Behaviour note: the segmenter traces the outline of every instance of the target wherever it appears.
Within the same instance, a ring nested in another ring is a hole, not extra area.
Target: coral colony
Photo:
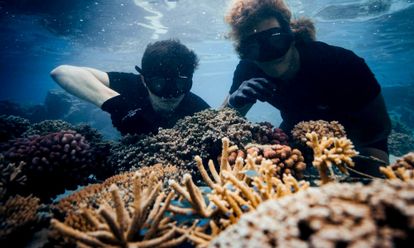
[[[225,109],[221,111],[206,110],[181,120],[172,129],[161,129],[157,135],[126,136],[119,142],[105,142],[97,131],[85,126],[76,126],[60,121],[48,121],[34,125],[22,118],[2,116],[0,124],[16,132],[1,132],[0,159],[0,245],[12,244],[16,246],[28,245],[40,229],[46,230],[48,237],[41,240],[43,247],[214,247],[333,247],[339,246],[382,247],[408,246],[414,239],[414,216],[412,212],[414,199],[414,153],[408,153],[392,164],[379,169],[385,177],[375,179],[369,178],[369,183],[342,183],[341,177],[351,177],[347,171],[354,166],[353,157],[358,154],[341,123],[318,120],[300,123],[293,129],[291,137],[267,123],[252,124],[231,110]],[[58,197],[66,189],[77,189]]]

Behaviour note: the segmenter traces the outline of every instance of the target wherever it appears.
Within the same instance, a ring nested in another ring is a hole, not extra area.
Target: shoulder
[[[117,72],[107,72],[109,79],[109,84],[110,88],[116,91],[121,94],[135,93],[136,90],[141,91],[142,91],[144,87],[142,83],[139,75],[133,73]]]

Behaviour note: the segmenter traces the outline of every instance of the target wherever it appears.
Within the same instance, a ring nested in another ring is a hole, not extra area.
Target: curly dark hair
[[[151,43],[147,46],[142,58],[142,71],[145,76],[156,76],[160,75],[171,76],[183,75],[191,77],[198,66],[199,60],[196,54],[191,50],[181,43],[179,40],[170,39],[168,40],[159,41]]]

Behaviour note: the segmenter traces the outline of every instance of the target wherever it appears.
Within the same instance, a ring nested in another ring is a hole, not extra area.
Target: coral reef
[[[256,164],[259,165],[261,164],[263,158],[266,159],[271,160],[276,167],[276,173],[279,177],[279,179],[282,179],[283,175],[286,174],[292,175],[296,178],[301,179],[306,168],[305,162],[301,152],[297,149],[293,149],[286,145],[268,145],[248,144],[245,148],[245,150],[230,151],[228,158],[230,165],[234,165],[238,157],[245,159],[247,154],[254,155]]]
[[[52,226],[62,234],[73,239],[64,241],[69,245],[73,240],[92,246],[114,245],[118,247],[136,247],[159,246],[161,242],[165,245],[177,245],[184,240],[184,237],[174,239],[178,234],[174,228],[167,224],[172,220],[164,215],[174,195],[173,191],[167,194],[160,192],[162,182],[178,176],[178,168],[171,166],[164,168],[161,164],[150,167],[145,167],[138,171],[115,176],[107,180],[102,184],[91,185],[60,201],[57,208],[66,212],[66,217],[63,223],[56,219],[52,221]],[[59,235],[52,231],[52,239],[59,240]]]
[[[172,191],[166,197],[164,193],[160,193],[161,183],[158,183],[155,187],[142,190],[141,179],[141,175],[137,174],[134,184],[134,200],[132,207],[131,213],[121,197],[121,193],[114,183],[110,188],[114,208],[107,206],[101,206],[98,212],[100,217],[90,214],[86,208],[83,214],[96,231],[89,232],[81,232],[54,219],[51,222],[52,227],[56,229],[64,235],[74,239],[79,243],[83,245],[104,247],[104,246],[127,247],[154,247],[169,246],[173,243],[177,245],[176,240],[183,240],[179,238],[175,238],[176,234],[176,229],[169,224],[171,219],[163,216],[168,207],[174,194]]]
[[[251,124],[244,118],[239,116],[234,110],[226,109],[219,111],[209,109],[195,114],[194,116],[184,118],[176,123],[172,129],[161,129],[157,135],[141,136],[135,138],[128,138],[119,145],[112,149],[111,163],[118,173],[136,169],[137,165],[149,165],[159,163],[167,164],[170,163],[182,167],[186,167],[190,170],[193,169],[192,162],[194,156],[198,155],[204,159],[211,157],[217,157],[221,150],[221,139],[224,137],[230,137],[233,143],[240,146],[243,146],[249,143],[260,143],[253,139],[259,137],[264,141],[274,140],[280,136],[278,131],[273,132],[268,126],[264,125]]]
[[[9,247],[10,243],[15,247],[20,247],[31,235],[34,231],[46,218],[46,216],[41,215],[40,211],[43,206],[39,203],[39,199],[31,196],[25,197],[17,195],[18,196],[10,197],[7,201],[0,203],[0,244],[3,247]]]
[[[93,154],[88,143],[83,136],[73,131],[63,131],[41,136],[32,136],[28,138],[20,138],[3,144],[3,151],[4,158],[12,163],[25,162],[21,169],[23,174],[27,175],[27,181],[25,186],[26,192],[21,191],[22,194],[27,193],[32,193],[41,198],[46,199],[67,188],[74,187],[78,184],[87,182],[88,178],[95,163]]]
[[[21,136],[29,127],[30,126],[30,122],[26,119],[19,117],[10,115],[10,116],[1,115],[0,118],[0,142],[5,142],[11,139],[17,138]]]
[[[359,153],[354,150],[352,142],[348,139],[344,137],[340,138],[332,137],[328,138],[324,136],[320,139],[318,134],[314,132],[311,133],[307,133],[306,136],[308,140],[307,145],[313,149],[314,155],[314,159],[312,163],[318,170],[322,183],[326,183],[332,180],[335,175],[333,168],[333,164],[338,168],[341,173],[348,174],[347,166],[355,166],[351,158]]]
[[[307,141],[306,133],[314,132],[318,135],[318,139],[322,139],[323,136],[327,138],[334,137],[339,138],[346,137],[346,133],[344,128],[341,124],[336,121],[329,122],[322,120],[316,121],[302,121],[295,125],[291,132],[293,140],[297,143],[302,145],[306,145]]]
[[[260,122],[262,123],[258,123],[258,125],[253,131],[253,140],[260,144],[275,144],[288,145],[288,141],[289,139],[288,135],[284,133],[282,129],[278,128],[273,128],[272,124],[267,122]]]
[[[386,167],[380,167],[380,171],[389,179],[399,179],[404,181],[408,181],[414,179],[414,152],[411,152],[398,159],[395,163]]]
[[[392,154],[396,156],[401,156],[411,151],[414,151],[414,134],[412,130],[402,123],[397,120],[393,119],[392,120],[392,128],[390,136],[388,138],[388,145],[390,154]]]
[[[367,186],[360,184],[347,184],[331,183],[318,188],[312,188],[278,200],[271,200],[260,205],[256,211],[242,216],[238,223],[228,228],[210,243],[210,247],[410,247],[413,241],[414,229],[414,215],[413,211],[414,189],[414,182],[405,183],[397,181],[386,182],[379,180]]]
[[[41,122],[32,124],[26,132],[21,135],[24,137],[29,137],[35,135],[43,136],[44,135],[48,135],[46,134],[67,130],[74,130],[74,126],[69,123],[66,122],[61,120],[46,120]]]
[[[208,233],[200,231],[193,231],[187,236],[191,241],[199,245],[205,245],[222,230],[237,222],[240,217],[245,213],[257,208],[263,202],[270,199],[276,199],[299,191],[307,188],[309,184],[303,181],[298,182],[295,178],[290,175],[284,175],[282,181],[276,172],[277,166],[270,160],[261,158],[261,164],[256,164],[257,154],[248,155],[246,159],[239,157],[233,167],[230,166],[227,155],[232,148],[229,146],[230,142],[226,137],[222,139],[223,146],[219,172],[211,159],[208,164],[209,172],[204,167],[201,157],[196,156],[197,166],[205,182],[210,189],[203,196],[203,190],[194,183],[190,175],[186,174],[183,179],[183,186],[175,181],[170,181],[171,186],[182,198],[184,202],[188,202],[189,204],[181,203],[177,205],[172,203],[169,210],[175,213],[187,216],[192,215],[197,215],[203,218],[210,218],[209,225]]]

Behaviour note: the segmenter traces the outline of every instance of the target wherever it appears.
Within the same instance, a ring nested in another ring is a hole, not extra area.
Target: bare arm
[[[241,108],[236,108],[230,105],[229,102],[229,96],[230,98],[229,94],[225,99],[220,108],[222,109],[223,108],[228,107],[233,109],[240,113],[243,116],[245,116],[249,110],[250,110],[253,105],[254,104],[248,104],[244,106]]]
[[[107,100],[120,94],[109,88],[109,79],[108,74],[102,71],[96,69],[85,67],[81,67],[66,65],[61,65],[51,71],[51,75],[54,80],[64,89],[69,93],[79,98],[92,103],[99,107]]]

